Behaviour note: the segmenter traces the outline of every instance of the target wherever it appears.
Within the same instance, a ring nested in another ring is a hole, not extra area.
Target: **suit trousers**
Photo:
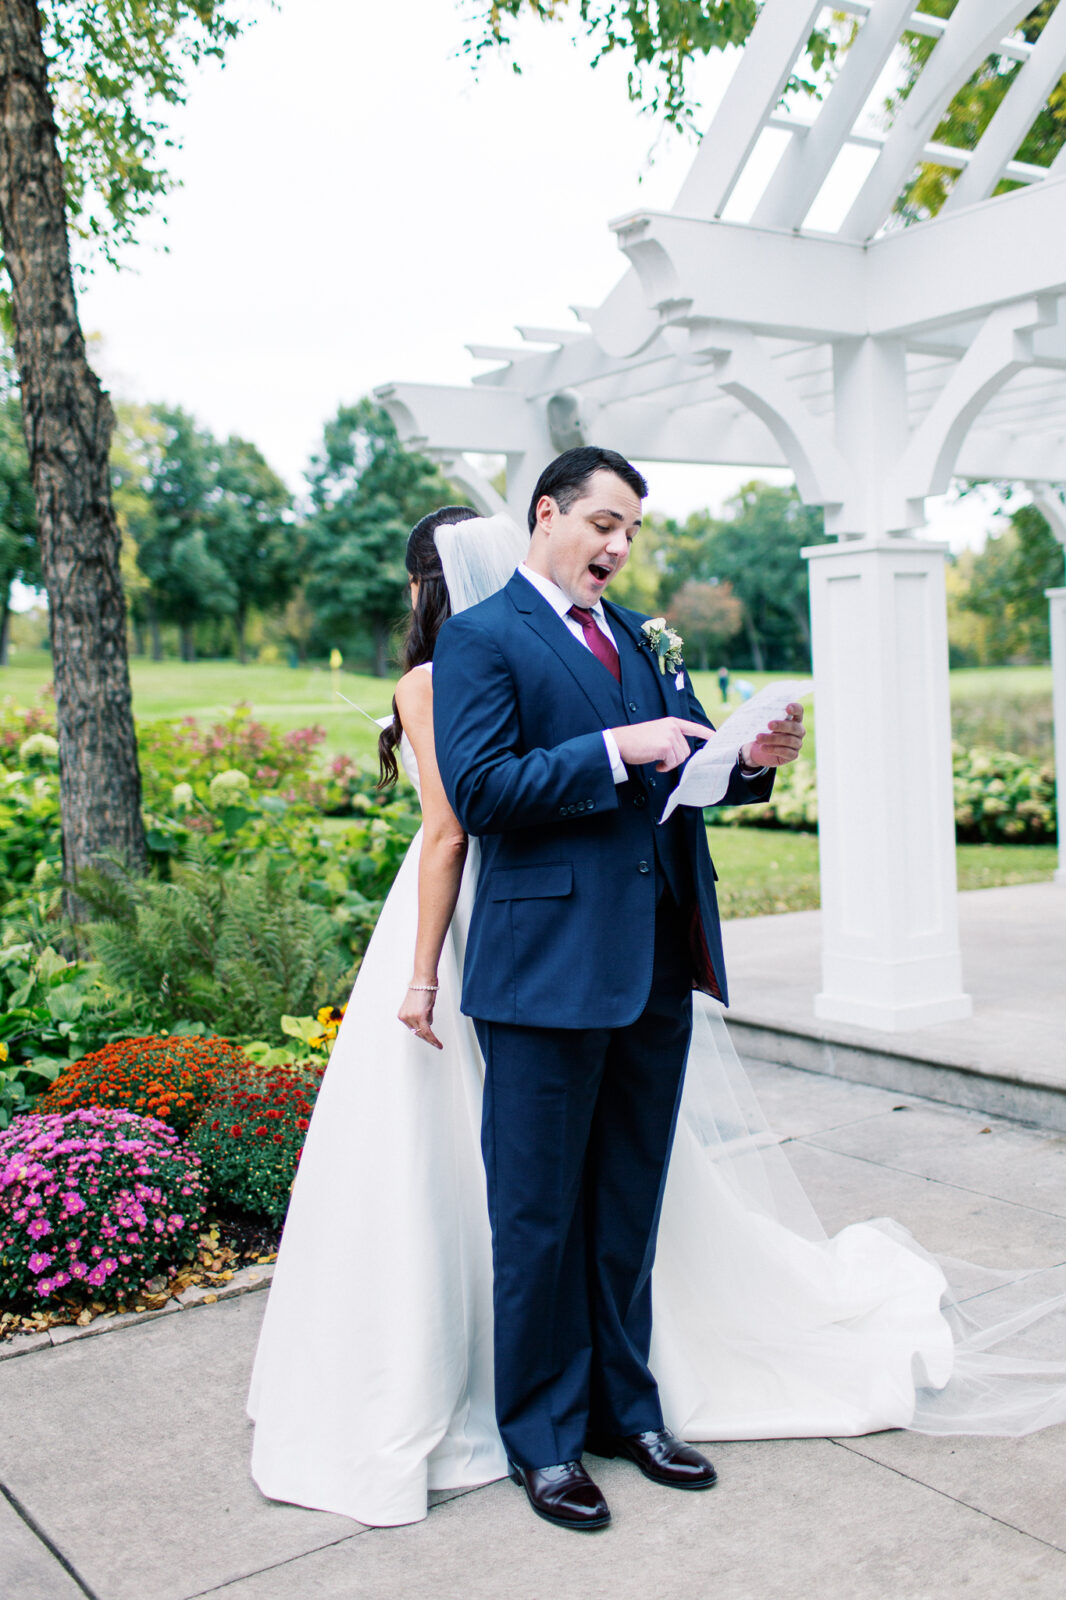
[[[662,891],[656,916],[654,976],[646,1005],[634,1023],[613,1030],[537,1028],[474,1020],[486,1065],[482,1135],[493,1246],[496,1411],[501,1436],[511,1461],[528,1468],[578,1459],[588,1430],[626,1435],[663,1426],[658,1390],[648,1365],[651,1330],[651,1273],[666,1173],[676,1121],[692,1024],[691,965],[683,916],[668,890]]]

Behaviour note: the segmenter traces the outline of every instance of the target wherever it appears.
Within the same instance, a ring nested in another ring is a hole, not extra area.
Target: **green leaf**
[[[49,1082],[54,1081],[62,1069],[69,1064],[68,1060],[47,1056],[37,1056],[24,1066],[22,1070],[31,1072]]]
[[[42,983],[47,983],[59,974],[69,969],[71,964],[49,945],[42,952],[38,960],[36,971],[38,980]]]
[[[153,853],[174,855],[180,852],[184,839],[184,834],[168,833],[156,828],[149,828],[146,833],[146,840],[149,848]]]
[[[233,838],[254,813],[245,807],[232,806],[224,809],[221,815],[222,824],[227,838]]]
[[[9,999],[9,1010],[14,1013],[24,1007],[35,986],[35,981],[32,975],[14,988]]]
[[[73,985],[68,983],[51,990],[45,999],[48,1011],[53,1020],[61,1025],[74,1023],[81,1017],[85,1003],[84,998]]]
[[[316,1018],[310,1017],[296,1017],[283,1015],[280,1020],[281,1029],[286,1035],[297,1038],[308,1044],[314,1039],[320,1037],[323,1031]]]

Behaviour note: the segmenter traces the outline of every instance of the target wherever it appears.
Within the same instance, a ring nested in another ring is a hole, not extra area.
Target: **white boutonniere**
[[[676,674],[683,665],[683,640],[681,635],[668,627],[665,618],[661,617],[645,621],[642,625],[642,631],[649,647],[656,657],[660,672],[664,675],[668,673]]]

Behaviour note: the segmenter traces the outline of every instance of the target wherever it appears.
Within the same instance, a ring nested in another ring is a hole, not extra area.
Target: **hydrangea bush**
[[[0,1303],[32,1301],[41,1306],[83,1289],[123,1299],[137,1292],[156,1270],[193,1257],[206,1198],[199,1160],[164,1123],[120,1110],[91,1107],[61,1115],[20,1115],[0,1135]]]
[[[50,684],[32,707],[18,706],[11,695],[5,695],[0,701],[0,765],[15,766],[19,764],[19,749],[27,739],[40,732],[55,736],[55,708],[52,687]]]
[[[279,1224],[283,1221],[308,1125],[325,1067],[309,1062],[288,1066],[257,1067],[221,1085],[189,1135],[189,1145],[201,1157],[212,1197],[251,1216]]]
[[[217,787],[212,781],[225,774],[239,774],[241,789],[280,794],[288,799],[315,800],[318,781],[312,769],[317,761],[317,747],[328,737],[321,725],[285,732],[255,719],[248,704],[238,704],[226,719],[206,726],[191,716],[173,722],[153,721],[138,725],[138,746],[146,806],[153,812],[167,812],[174,804],[174,785],[188,786],[187,805],[194,799],[212,808],[230,799],[226,784]]]
[[[1003,751],[984,749],[967,750],[957,744],[953,748],[954,799],[957,837],[962,840],[1004,843],[1053,841],[1056,835],[1056,795],[1054,771],[1050,763]]]
[[[967,749],[956,743],[952,750],[956,836],[960,842],[1040,843],[1053,841],[1056,833],[1056,797],[1053,766],[1047,762],[1001,750]],[[777,772],[771,800],[764,804],[709,810],[706,817],[710,824],[815,831],[819,816],[814,762],[803,758]]]
[[[115,1106],[158,1119],[184,1133],[201,1112],[220,1078],[239,1073],[251,1065],[243,1053],[224,1039],[214,1036],[153,1035],[116,1041],[62,1069],[40,1100],[42,1110],[61,1112],[88,1106]]]

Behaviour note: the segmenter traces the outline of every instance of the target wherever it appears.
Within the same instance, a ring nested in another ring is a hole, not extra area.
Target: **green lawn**
[[[820,904],[818,835],[747,827],[713,827],[708,830],[709,845],[719,874],[718,895],[723,917],[734,918],[816,908]],[[959,888],[964,890],[1051,880],[1058,861],[1056,845],[961,844],[955,848]]]
[[[207,719],[225,714],[238,700],[250,701],[257,715],[287,730],[317,722],[327,729],[326,754],[347,753],[370,760],[378,734],[365,718],[336,695],[335,687],[372,716],[386,715],[390,707],[393,681],[342,672],[335,686],[329,669],[320,664],[298,668],[206,661],[186,665],[173,661],[155,663],[137,658],[131,664],[135,711],[143,719],[192,715]],[[814,907],[818,904],[818,841],[815,835],[746,828],[710,829],[711,846],[720,875],[719,894],[724,915],[735,917]],[[1050,879],[1056,863],[1055,846],[963,845],[957,853],[961,889]],[[1050,695],[1050,667],[961,670],[951,674],[952,701],[961,709],[985,699],[1024,699]],[[49,658],[43,654],[31,660],[25,656],[0,671],[0,696],[10,695],[19,703],[30,703],[51,678]],[[695,687],[713,720],[720,721],[722,707],[715,673],[694,673]],[[758,687],[781,674],[739,673]],[[814,720],[808,701],[807,724]],[[739,702],[731,695],[730,710]]]
[[[205,720],[225,715],[239,701],[250,701],[257,716],[288,731],[318,722],[327,729],[326,752],[371,757],[378,735],[365,718],[337,696],[335,688],[374,717],[387,714],[391,707],[392,681],[342,672],[335,685],[329,668],[319,664],[296,668],[204,661],[188,665],[173,660],[158,663],[136,658],[130,664],[136,716],[146,720],[194,715]],[[0,670],[0,696],[11,695],[18,703],[29,703],[51,679],[50,659],[43,655],[29,664],[17,663]]]

